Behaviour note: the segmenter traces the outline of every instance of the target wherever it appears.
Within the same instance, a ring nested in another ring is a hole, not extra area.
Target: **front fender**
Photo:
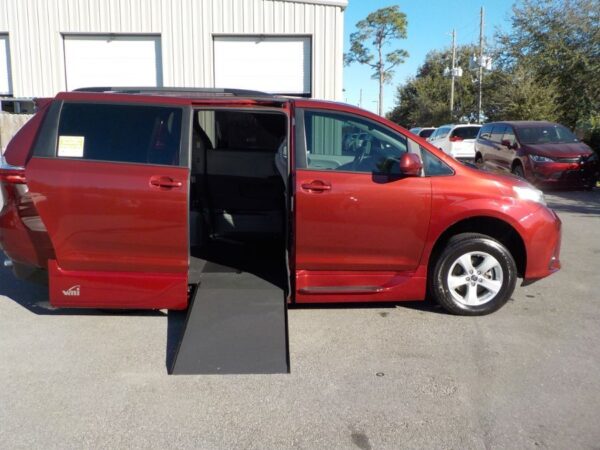
[[[458,177],[440,177],[432,180],[432,208],[430,225],[425,246],[420,264],[421,268],[426,268],[433,248],[445,231],[464,220],[478,218],[488,218],[500,220],[514,229],[523,241],[527,255],[530,251],[532,243],[539,241],[540,211],[548,209],[539,204],[520,200],[513,195],[505,185],[492,178],[479,178],[456,176]],[[485,234],[485,229],[479,231]],[[546,233],[541,233],[546,237]]]

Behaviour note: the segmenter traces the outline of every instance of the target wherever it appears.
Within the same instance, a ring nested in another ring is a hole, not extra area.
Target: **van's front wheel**
[[[462,315],[484,315],[496,311],[506,303],[512,294],[515,288],[517,276],[516,264],[510,252],[499,242],[485,235],[474,233],[464,233],[452,237],[436,262],[431,277],[431,290],[434,296],[441,306],[451,313]]]

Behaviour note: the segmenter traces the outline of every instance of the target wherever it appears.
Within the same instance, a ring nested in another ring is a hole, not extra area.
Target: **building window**
[[[11,96],[13,92],[11,74],[11,68],[9,44],[9,39],[8,34],[0,34],[0,96]]]
[[[310,97],[312,92],[311,38],[307,36],[255,36],[214,36],[214,63],[215,87],[222,88],[234,88],[255,90],[279,94]]]
[[[130,86],[143,87],[159,87],[163,85],[161,47],[160,36],[146,36],[114,35],[64,35],[65,74],[67,91],[84,87],[113,86],[122,87]]]

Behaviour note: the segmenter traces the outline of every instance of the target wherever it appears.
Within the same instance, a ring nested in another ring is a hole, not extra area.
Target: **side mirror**
[[[407,176],[420,176],[423,165],[420,156],[414,153],[404,153],[400,160],[400,171],[402,175]]]
[[[511,143],[511,141],[507,140],[503,140],[502,139],[501,144],[509,149],[515,149],[516,147],[516,143]]]

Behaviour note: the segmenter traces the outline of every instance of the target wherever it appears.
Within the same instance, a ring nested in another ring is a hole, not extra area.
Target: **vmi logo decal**
[[[75,285],[66,290],[62,290],[63,295],[68,296],[79,296],[80,294],[80,285]]]

